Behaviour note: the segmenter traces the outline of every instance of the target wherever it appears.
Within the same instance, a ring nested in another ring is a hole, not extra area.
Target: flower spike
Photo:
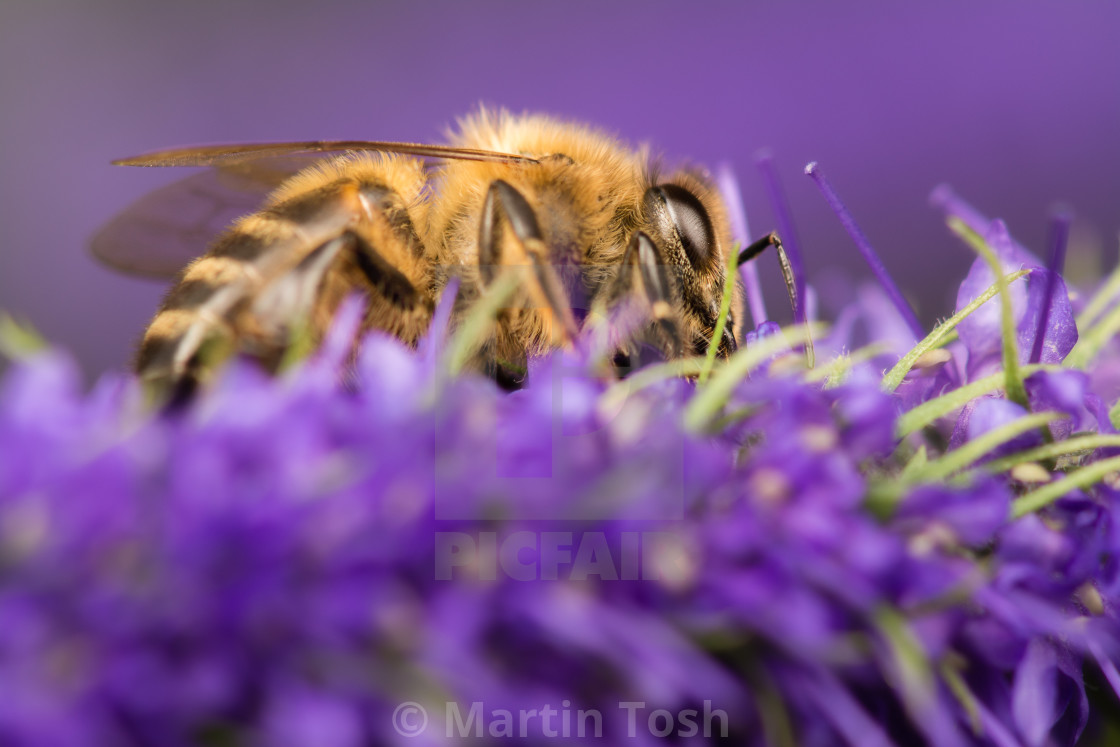
[[[852,238],[864,259],[910,329],[916,340],[920,340],[926,335],[912,309],[893,280],[867,238],[822,172],[815,160],[806,166],[805,172],[817,185],[826,200]]]
[[[728,210],[728,215],[731,225],[733,240],[738,242],[739,246],[747,246],[751,243],[748,221],[744,210],[738,182],[733,169],[728,163],[724,162],[718,166],[716,175],[718,186]],[[759,326],[768,319],[757,268],[754,264],[749,262],[740,264],[740,272],[743,280],[749,307],[754,327]]]

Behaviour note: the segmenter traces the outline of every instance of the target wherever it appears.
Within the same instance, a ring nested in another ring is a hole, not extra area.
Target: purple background
[[[726,158],[737,168],[754,232],[775,226],[752,157],[764,145],[775,151],[813,277],[837,266],[866,277],[851,243],[801,169],[808,160],[818,159],[904,289],[913,294],[926,321],[950,312],[955,284],[970,260],[926,203],[930,188],[947,181],[986,213],[1005,217],[1020,240],[1035,248],[1044,242],[1047,207],[1062,198],[1078,212],[1073,260],[1084,265],[1098,251],[1113,265],[1120,208],[1120,4],[1082,2],[930,3],[864,2],[845,10],[821,3],[690,4],[569,2],[546,5],[497,2],[396,4],[197,2],[165,7],[149,2],[3,2],[0,18],[0,307],[31,321],[51,339],[73,349],[90,373],[123,365],[163,289],[159,284],[113,275],[87,256],[84,243],[99,225],[134,198],[178,175],[170,171],[112,168],[109,159],[165,146],[218,141],[355,138],[439,141],[443,127],[481,102],[584,119],[667,153],[710,164]],[[776,267],[771,259],[761,267],[772,312],[783,305]]]

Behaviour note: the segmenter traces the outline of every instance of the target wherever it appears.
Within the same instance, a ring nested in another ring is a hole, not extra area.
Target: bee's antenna
[[[798,298],[796,278],[790,260],[780,239],[775,232],[771,232],[765,236],[749,245],[740,252],[737,261],[737,267],[754,259],[771,246],[775,248],[791,305],[795,311],[798,307]],[[805,346],[806,356],[810,369],[814,364],[815,355],[811,337],[806,332]]]

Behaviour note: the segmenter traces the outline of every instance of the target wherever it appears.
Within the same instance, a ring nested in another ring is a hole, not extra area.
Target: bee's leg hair
[[[564,287],[555,271],[548,263],[548,253],[539,224],[531,206],[519,191],[503,180],[495,180],[491,184],[486,196],[480,228],[479,247],[480,273],[485,283],[492,280],[499,266],[528,265],[532,267],[532,280],[529,284],[531,294],[550,311],[554,320],[558,321],[564,343],[571,343],[578,334],[578,328]],[[515,240],[512,244],[520,257],[512,256],[502,250],[502,218],[511,230]]]

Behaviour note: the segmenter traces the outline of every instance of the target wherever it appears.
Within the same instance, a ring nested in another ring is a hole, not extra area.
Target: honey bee
[[[498,316],[491,336],[478,351],[476,364],[505,383],[516,387],[528,357],[574,342],[592,310],[632,305],[642,321],[619,347],[621,360],[646,345],[669,359],[706,352],[715,333],[732,244],[726,207],[705,170],[690,167],[664,174],[646,149],[634,150],[594,128],[538,115],[516,115],[483,109],[461,121],[446,145],[350,141],[211,146],[163,151],[113,162],[124,165],[212,167],[140,199],[104,227],[92,241],[93,253],[112,266],[134,274],[165,275],[178,269],[233,214],[249,210],[181,271],[140,341],[134,367],[142,378],[168,390],[191,389],[210,376],[218,360],[238,352],[273,370],[283,358],[296,327],[320,341],[344,298],[357,290],[368,297],[361,331],[382,330],[414,347],[428,329],[438,299],[453,277],[458,279],[451,324],[460,321],[503,272],[519,272],[517,300]],[[716,348],[725,357],[737,349],[737,327],[742,304],[740,283],[734,282],[730,314]],[[778,241],[772,234],[743,252],[742,262]],[[272,189],[261,208],[255,201]]]

